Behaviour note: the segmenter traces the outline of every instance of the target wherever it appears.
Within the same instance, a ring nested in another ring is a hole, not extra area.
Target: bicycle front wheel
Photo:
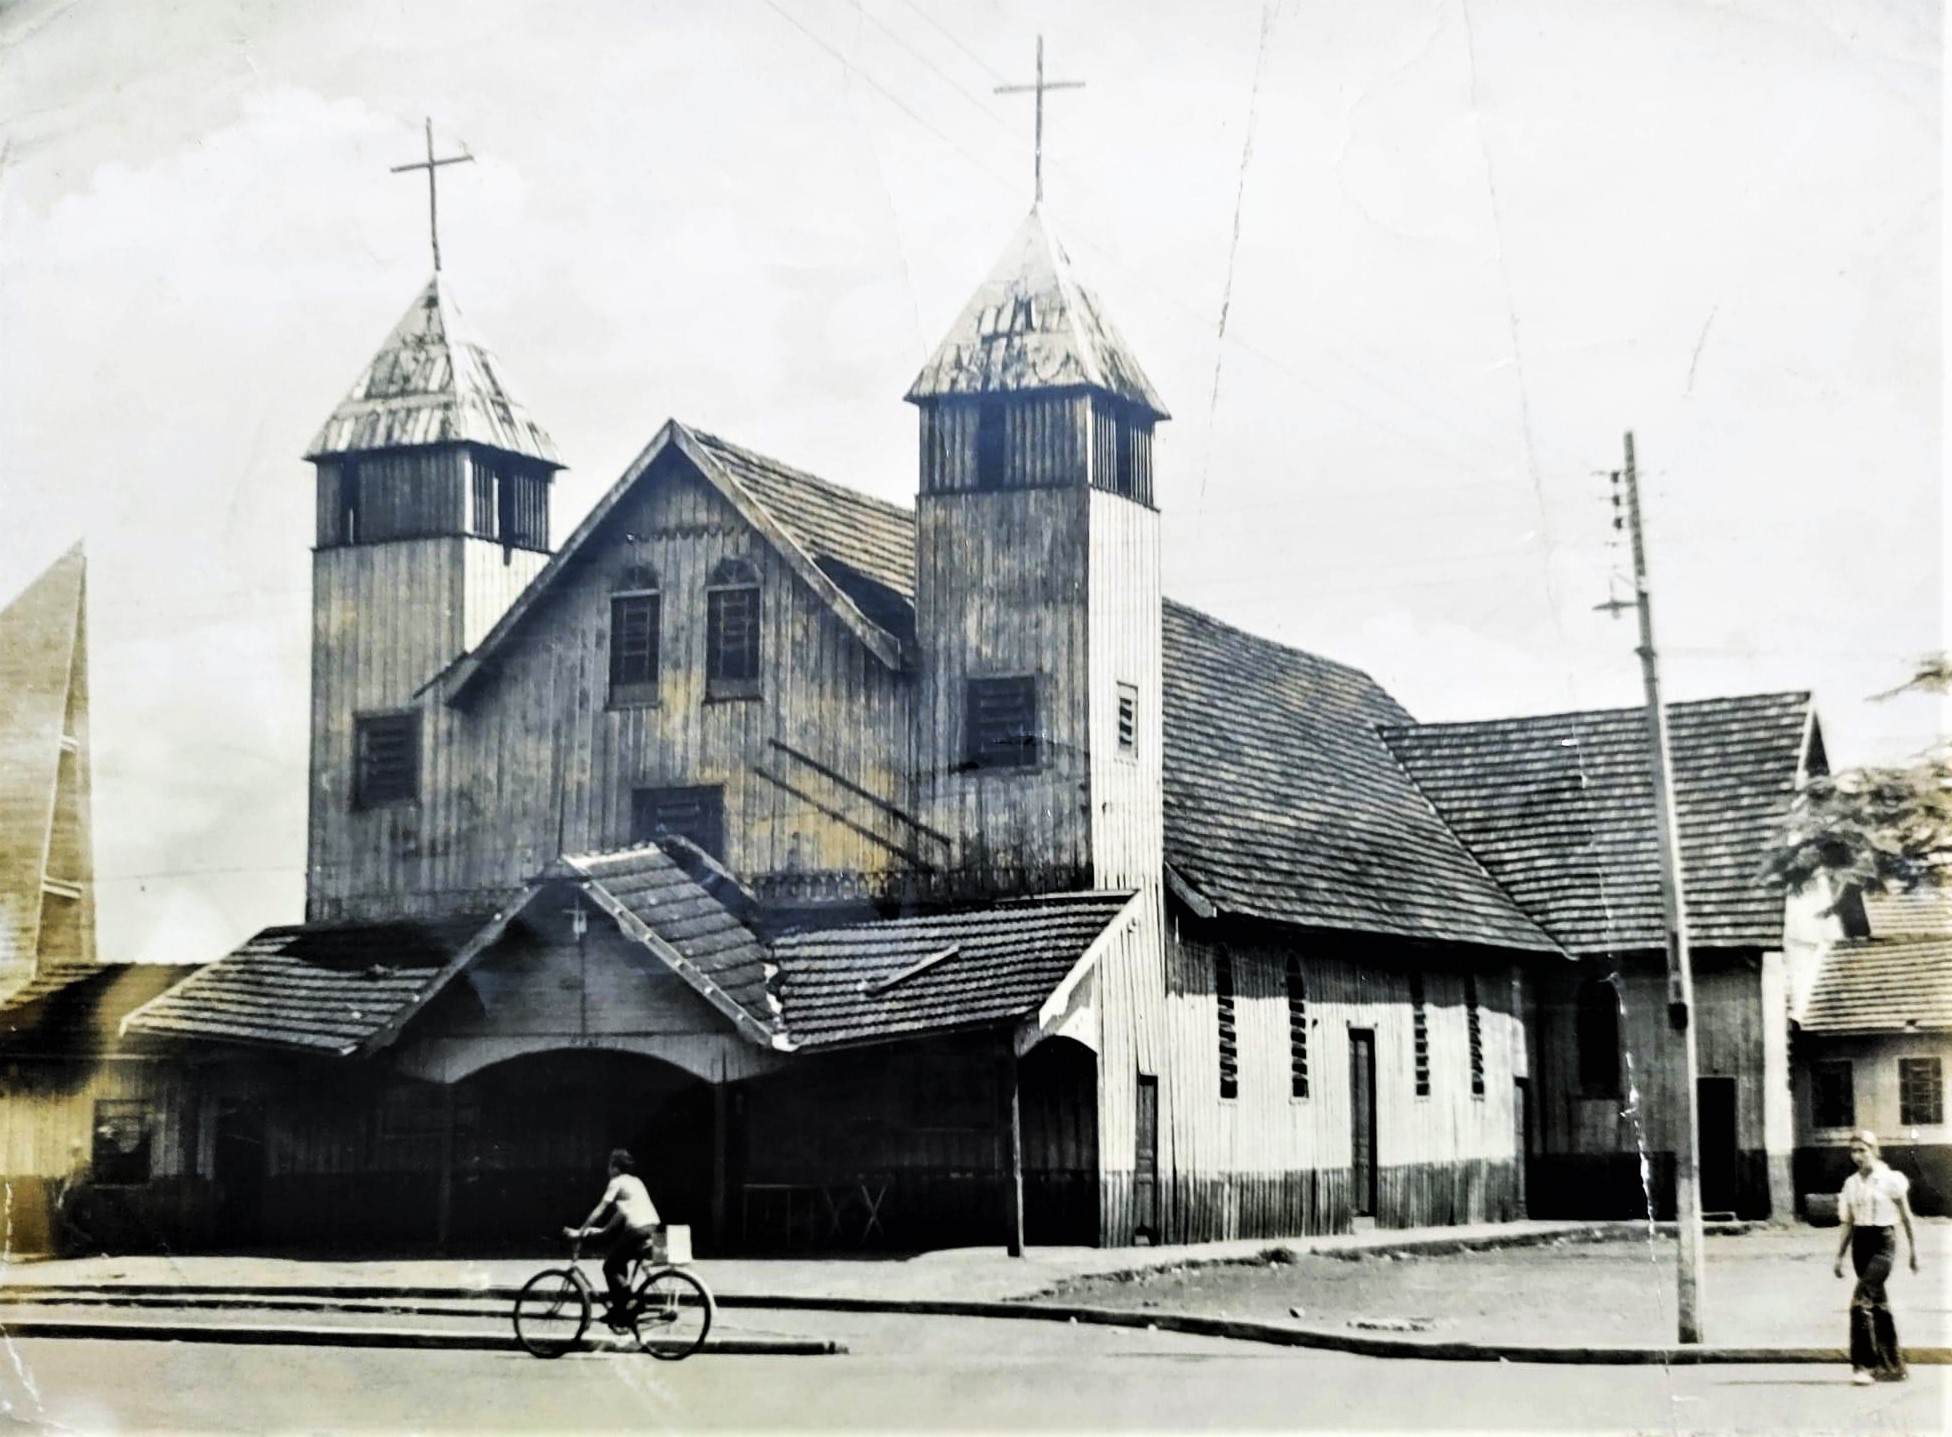
[[[591,1318],[590,1294],[570,1270],[562,1269],[540,1272],[523,1287],[514,1305],[513,1320],[516,1336],[523,1349],[538,1358],[556,1358],[573,1349],[581,1340]]]
[[[715,1304],[711,1292],[699,1278],[680,1268],[663,1268],[651,1272],[632,1289],[633,1328],[641,1349],[662,1360],[681,1360],[702,1348],[714,1320]]]

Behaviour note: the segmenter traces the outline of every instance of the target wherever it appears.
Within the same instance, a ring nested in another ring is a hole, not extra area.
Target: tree
[[[1811,780],[1797,800],[1786,839],[1770,856],[1767,873],[1797,892],[1824,881],[1833,893],[1907,891],[1926,885],[1952,886],[1952,744],[1940,743],[1905,766],[1860,768]],[[1952,693],[1952,656],[1937,653],[1921,660],[1911,678],[1882,698],[1908,692]]]

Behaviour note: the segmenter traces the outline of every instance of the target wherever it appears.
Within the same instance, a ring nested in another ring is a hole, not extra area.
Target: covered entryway
[[[1033,1245],[1096,1245],[1099,1240],[1097,1057],[1087,1046],[1066,1037],[1052,1037],[1039,1043],[1019,1059],[1018,1074],[1023,1142],[1024,1224],[1026,1242]]]
[[[664,1220],[690,1224],[702,1242],[710,1230],[715,1160],[712,1086],[678,1067],[648,1057],[609,1051],[570,1050],[529,1055],[501,1062],[459,1081],[454,1092],[457,1121],[449,1245],[462,1251],[517,1247],[529,1250],[555,1243],[559,1229],[586,1217],[603,1191],[608,1154],[614,1147],[628,1148]]]

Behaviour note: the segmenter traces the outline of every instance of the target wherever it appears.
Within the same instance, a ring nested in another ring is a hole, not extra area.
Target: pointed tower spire
[[[911,402],[1079,387],[1093,388],[1124,401],[1157,420],[1170,417],[1136,360],[1089,290],[1078,280],[1041,207],[1034,207],[905,396]]]
[[[90,840],[88,718],[84,555],[78,543],[0,611],[0,1000],[53,969],[95,961],[92,845]]]

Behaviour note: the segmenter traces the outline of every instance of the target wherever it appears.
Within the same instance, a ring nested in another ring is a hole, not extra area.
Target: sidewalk
[[[693,1265],[730,1308],[828,1307],[963,1313],[1146,1325],[1387,1355],[1613,1362],[1664,1360],[1674,1341],[1674,1241],[1633,1223],[1528,1222],[1153,1248],[1039,1248],[1016,1260],[997,1248],[959,1249],[917,1255],[706,1260]],[[0,1307],[11,1322],[85,1312],[151,1325],[171,1311],[208,1317],[241,1297],[263,1314],[289,1303],[312,1309],[371,1301],[433,1316],[443,1301],[464,1301],[484,1312],[561,1253],[489,1260],[308,1260],[266,1256],[129,1257],[0,1264]],[[1838,1230],[1799,1227],[1710,1236],[1704,1285],[1707,1334],[1718,1353],[1697,1349],[1676,1360],[1840,1361],[1850,1285],[1830,1276]],[[1901,1336],[1916,1360],[1945,1362],[1952,1347],[1952,1220],[1919,1223],[1920,1274],[1894,1274],[1891,1289]]]
[[[910,1256],[851,1255],[766,1259],[706,1259],[691,1265],[722,1296],[809,1299],[1006,1301],[1031,1297],[1070,1281],[1193,1264],[1247,1262],[1277,1246],[1298,1253],[1344,1254],[1409,1249],[1438,1250],[1472,1244],[1532,1244],[1608,1231],[1644,1231],[1644,1225],[1567,1222],[1519,1222],[1424,1229],[1376,1230],[1311,1238],[1269,1239],[1149,1248],[1033,1247],[1013,1260],[1000,1248],[949,1249]],[[201,1290],[239,1292],[300,1288],[450,1292],[519,1287],[534,1271],[566,1260],[560,1249],[525,1258],[360,1260],[217,1255],[104,1257],[0,1263],[0,1288],[115,1288],[130,1291]]]

